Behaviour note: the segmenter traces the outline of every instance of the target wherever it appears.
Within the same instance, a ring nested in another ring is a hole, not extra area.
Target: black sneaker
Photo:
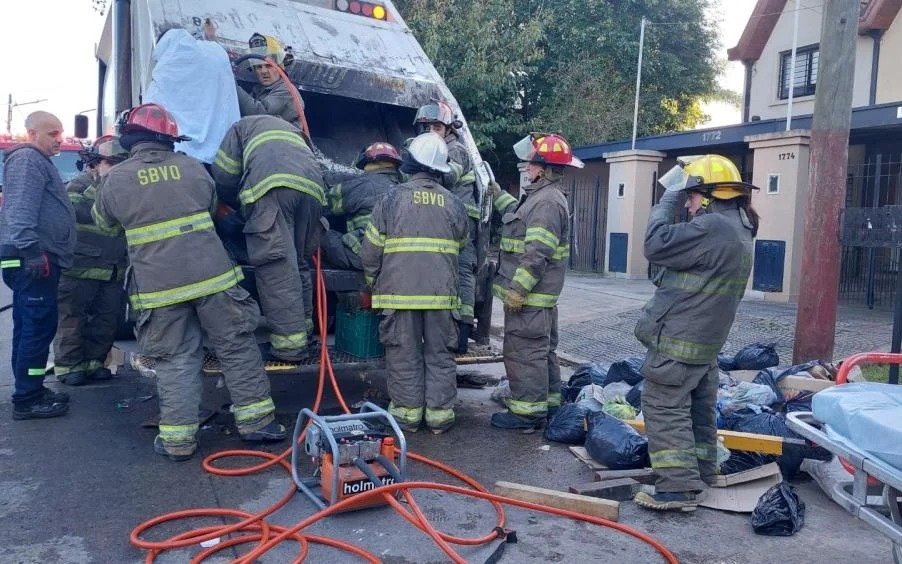
[[[80,370],[67,373],[68,374],[58,375],[58,380],[62,383],[72,386],[80,386],[86,383],[88,378],[85,372]]]
[[[112,379],[113,375],[109,369],[105,368],[100,368],[88,375],[88,379],[95,381],[103,381],[107,380]]]
[[[48,401],[42,397],[42,398],[32,403],[24,405],[14,405],[13,410],[13,420],[41,419],[58,417],[66,414],[69,408],[68,404],[64,403]]]
[[[286,428],[274,420],[270,423],[257,431],[240,435],[244,441],[253,442],[278,442],[286,439],[288,434]]]
[[[54,403],[67,403],[70,401],[70,397],[68,393],[62,392],[56,392],[46,387],[42,387],[42,399],[49,402]]]

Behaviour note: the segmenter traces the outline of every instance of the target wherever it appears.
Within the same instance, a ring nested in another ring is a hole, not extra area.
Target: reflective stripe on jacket
[[[708,364],[715,360],[727,337],[740,301],[743,296],[752,267],[752,241],[751,226],[733,202],[713,200],[705,212],[688,222],[670,224],[676,205],[666,201],[653,207],[645,237],[645,256],[650,262],[666,267],[655,280],[658,289],[645,307],[635,329],[635,335],[646,347],[669,359],[692,364]]]
[[[480,220],[481,214],[476,202],[475,185],[476,178],[469,153],[455,132],[451,132],[445,138],[449,154],[449,160],[452,170],[447,179],[451,186],[448,188],[463,204],[469,217],[475,220]]]
[[[76,244],[72,267],[63,271],[63,275],[75,278],[108,281],[122,278],[127,264],[127,251],[125,239],[121,230],[109,231],[99,228],[94,221],[91,211],[96,199],[97,190],[93,175],[86,172],[67,183],[67,194],[75,209],[76,215]]]
[[[431,175],[420,173],[414,175],[409,182],[400,185],[377,204],[373,211],[373,220],[366,230],[361,256],[367,282],[374,284],[372,307],[380,309],[458,309],[460,305],[458,277],[458,254],[468,239],[468,220],[462,204]]]
[[[98,226],[105,229],[124,227],[132,271],[128,286],[131,304],[136,310],[152,309],[180,303],[219,292],[234,286],[242,279],[242,272],[230,259],[214,230],[211,215],[215,208],[214,183],[201,164],[188,156],[170,151],[166,146],[155,143],[141,143],[133,148],[130,158],[113,168],[101,182],[92,212]]]
[[[569,243],[570,233],[568,203],[559,183],[542,179],[526,187],[527,196],[521,203],[505,192],[494,200],[494,207],[502,216],[503,227],[500,247],[501,251],[499,268],[493,284],[493,294],[501,300],[505,299],[509,289],[526,296],[526,305],[537,307],[554,307],[562,290],[570,247]]]
[[[212,167],[212,173],[221,190],[237,192],[241,205],[252,204],[273,188],[288,188],[300,191],[314,198],[322,205],[326,204],[320,167],[298,129],[281,119],[270,116],[261,115],[242,118],[230,128],[222,142]],[[231,194],[222,194],[222,199],[227,201],[234,200]]]

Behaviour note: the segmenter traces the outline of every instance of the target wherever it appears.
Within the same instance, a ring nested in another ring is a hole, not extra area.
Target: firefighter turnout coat
[[[241,86],[237,87],[240,116],[267,115],[278,117],[296,127],[300,128],[300,118],[292,94],[291,90],[298,90],[292,85],[286,84],[282,78],[269,86],[256,85],[253,90],[253,94],[248,94]],[[298,97],[301,103],[301,108],[304,109],[304,102],[298,92]]]
[[[387,194],[393,191],[401,181],[400,174],[395,167],[366,171],[363,175],[348,179],[332,187],[328,194],[328,210],[333,216],[346,218],[346,228],[347,233],[341,236],[341,242],[356,255],[360,254],[365,231],[372,222],[372,212],[377,203]]]

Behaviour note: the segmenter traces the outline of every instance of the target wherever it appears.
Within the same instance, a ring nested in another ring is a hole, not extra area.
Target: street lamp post
[[[12,112],[14,107],[22,106],[32,104],[38,103],[46,101],[46,99],[40,99],[27,102],[19,103],[13,103],[13,98],[11,92],[8,96],[8,108],[6,126],[6,130],[7,134],[11,133]]]

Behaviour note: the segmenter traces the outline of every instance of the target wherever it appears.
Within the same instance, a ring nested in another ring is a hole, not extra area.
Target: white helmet
[[[427,132],[417,136],[412,140],[407,148],[407,152],[412,160],[422,166],[435,171],[443,173],[447,173],[451,170],[448,161],[448,151],[446,143],[438,134],[431,132]]]

